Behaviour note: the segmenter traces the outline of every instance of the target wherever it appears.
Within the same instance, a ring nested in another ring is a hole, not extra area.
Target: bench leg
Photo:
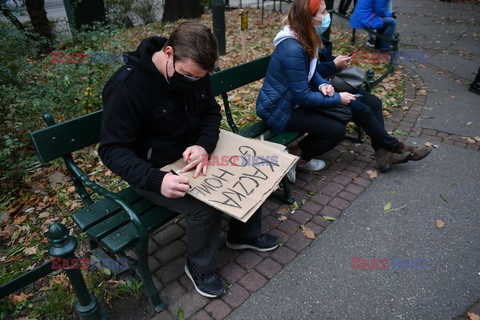
[[[160,312],[166,308],[166,304],[160,299],[159,293],[155,286],[153,282],[151,273],[149,269],[148,262],[148,258],[147,247],[143,246],[139,240],[136,245],[136,251],[138,259],[138,263],[137,270],[143,282],[145,291],[155,309],[155,311]]]
[[[291,189],[289,181],[287,177],[288,176],[284,176],[282,180],[283,190],[283,192],[279,191],[275,191],[273,194],[276,198],[283,202],[283,203],[292,204],[296,201],[295,200],[291,195]]]

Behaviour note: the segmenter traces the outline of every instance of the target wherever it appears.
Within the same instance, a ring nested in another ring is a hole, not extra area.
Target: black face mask
[[[172,76],[168,76],[168,61],[166,64],[166,78],[167,82],[173,91],[179,92],[183,92],[187,91],[192,87],[193,83],[199,79],[199,78],[190,77],[179,73],[174,69],[174,72]]]

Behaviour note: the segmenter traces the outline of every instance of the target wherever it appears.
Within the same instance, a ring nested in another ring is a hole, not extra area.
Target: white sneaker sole
[[[237,250],[246,249],[252,249],[257,251],[264,252],[270,251],[276,249],[278,246],[278,244],[272,247],[266,248],[259,248],[251,245],[245,244],[235,244],[231,243],[228,241],[226,241],[226,246],[231,249]]]

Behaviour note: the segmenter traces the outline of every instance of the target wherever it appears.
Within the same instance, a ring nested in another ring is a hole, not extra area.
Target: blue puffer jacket
[[[391,13],[386,11],[386,0],[358,0],[353,13],[349,21],[350,26],[355,29],[361,29],[365,28],[374,29],[378,29],[382,28],[383,24],[382,18],[387,17],[392,17]]]
[[[265,121],[270,128],[279,133],[284,131],[287,125],[290,120],[293,109],[297,106],[308,108],[318,108],[330,106],[336,106],[340,104],[340,95],[336,92],[332,97],[324,96],[320,91],[312,91],[309,87],[308,74],[310,61],[306,52],[298,41],[293,37],[287,37],[278,43],[276,49],[272,55],[263,85],[259,93],[256,105],[256,110],[259,117]],[[318,89],[321,84],[329,82],[324,79],[316,71],[310,81],[311,86]]]

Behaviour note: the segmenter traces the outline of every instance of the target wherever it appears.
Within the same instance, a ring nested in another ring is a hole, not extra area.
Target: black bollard
[[[103,320],[108,318],[108,314],[104,308],[100,305],[95,297],[90,294],[81,273],[80,264],[77,262],[72,265],[72,261],[75,257],[74,252],[77,246],[77,239],[69,235],[69,230],[63,225],[59,223],[54,223],[50,228],[48,233],[49,247],[48,251],[50,256],[68,260],[69,267],[65,269],[78,301],[76,305],[76,309],[81,319]]]

